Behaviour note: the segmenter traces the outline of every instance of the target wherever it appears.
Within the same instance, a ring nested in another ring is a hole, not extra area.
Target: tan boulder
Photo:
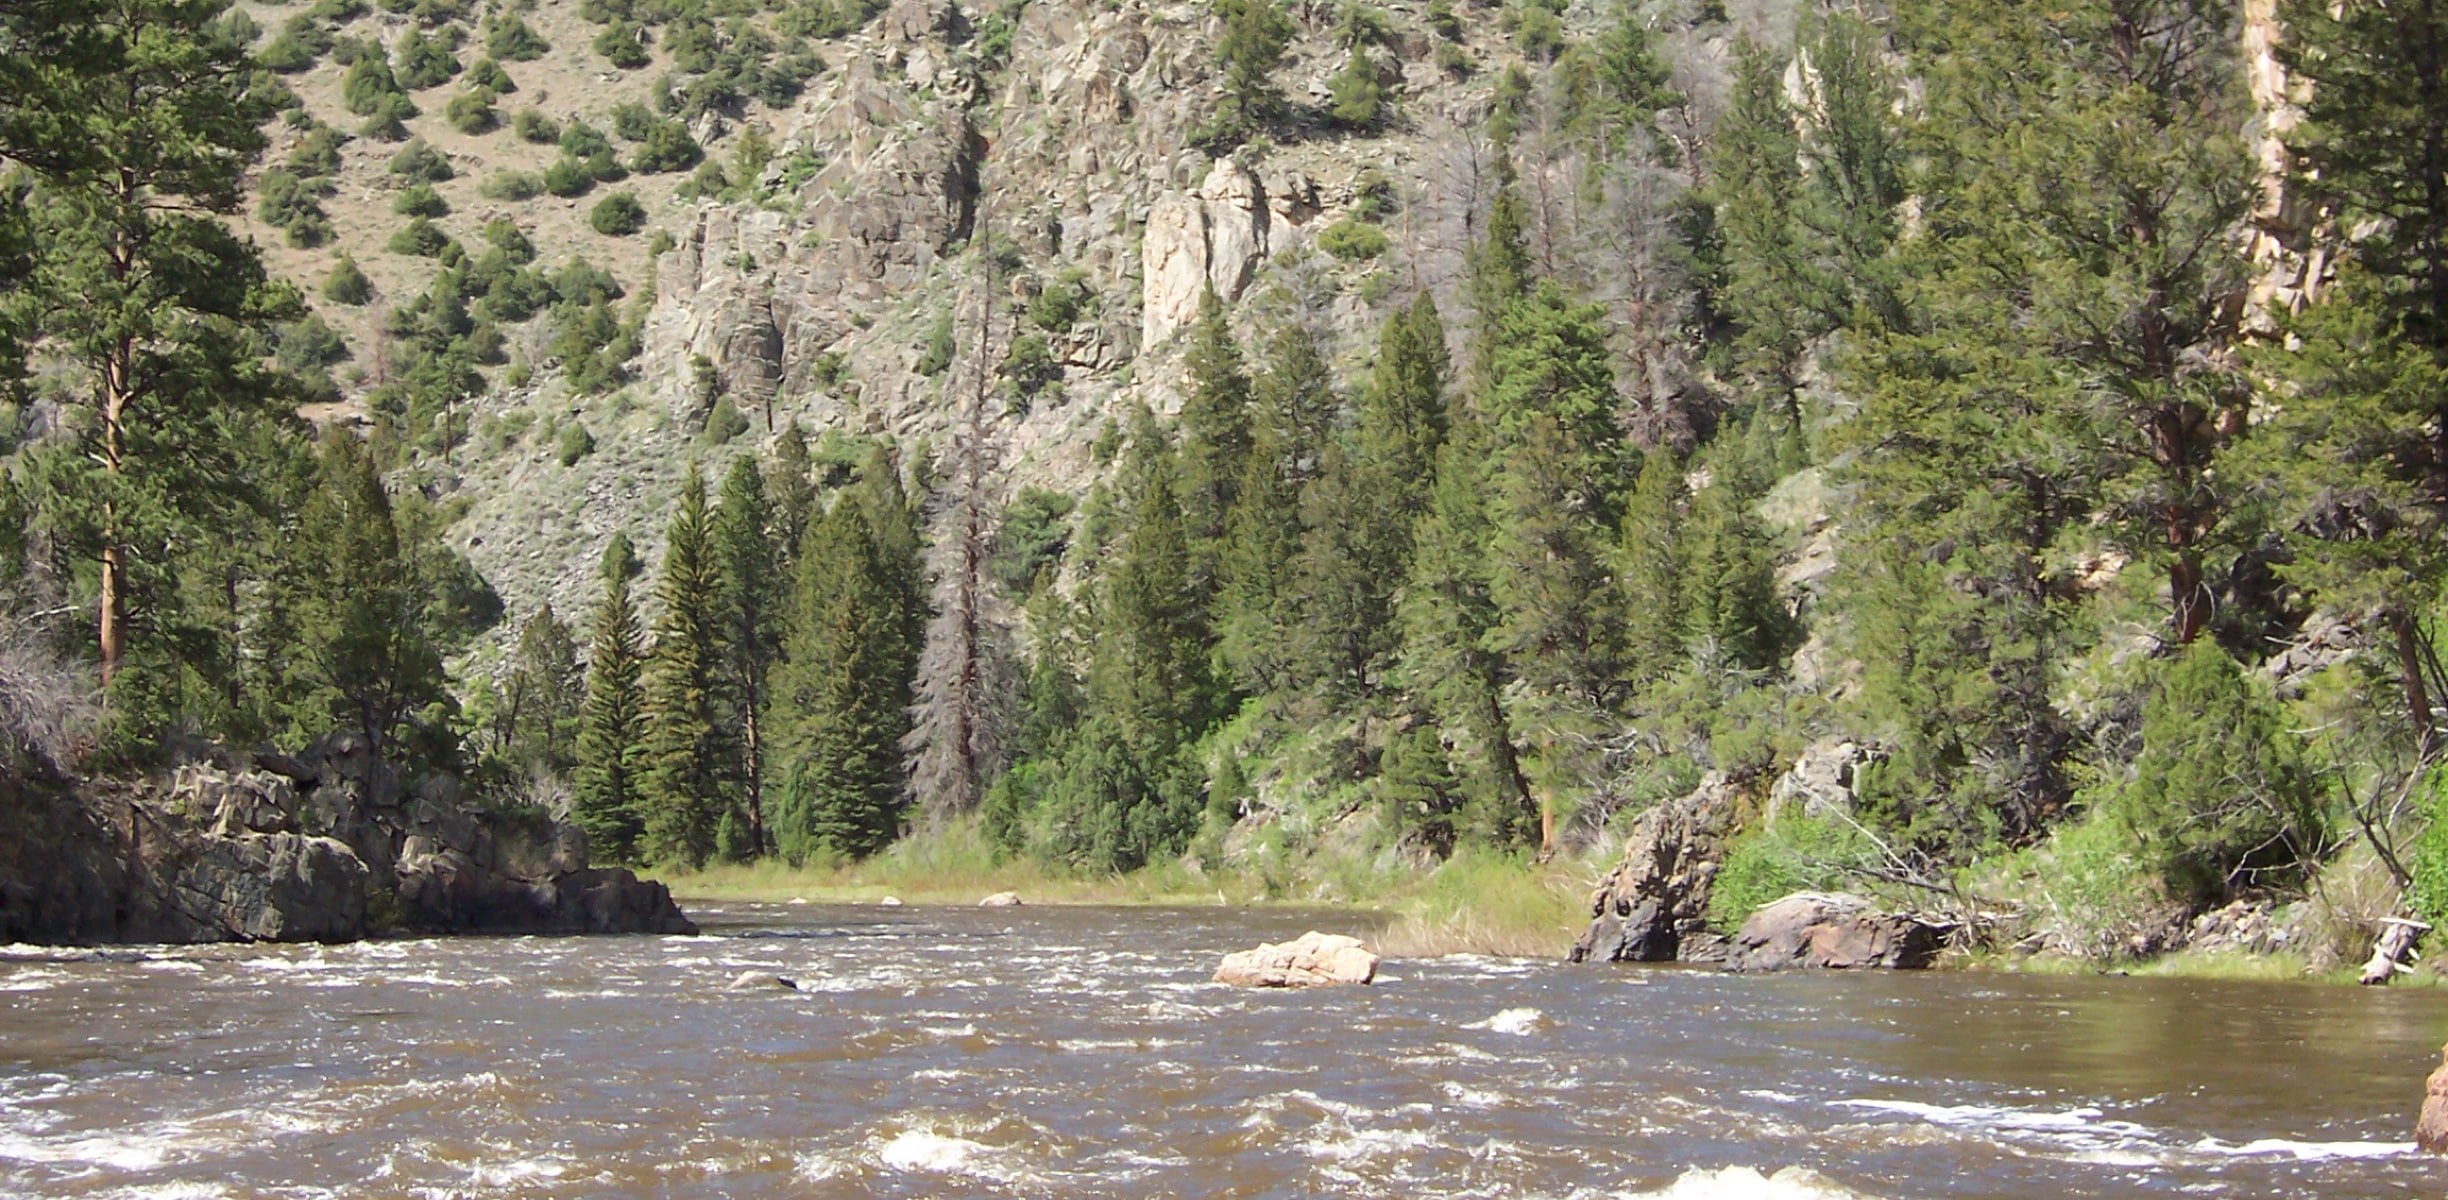
[[[979,907],[993,908],[1022,907],[1022,901],[1015,892],[1005,891],[986,896],[979,903]]]
[[[1354,937],[1308,932],[1288,943],[1262,945],[1256,949],[1227,954],[1213,979],[1236,986],[1290,988],[1340,984],[1369,984],[1373,979],[1379,958]]]
[[[2443,1049],[2442,1065],[2434,1070],[2427,1080],[2425,1097],[2414,1133],[2415,1140],[2422,1149],[2435,1153],[2448,1153],[2448,1049]]]

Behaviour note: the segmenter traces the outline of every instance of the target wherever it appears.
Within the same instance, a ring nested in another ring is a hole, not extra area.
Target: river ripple
[[[1195,910],[830,908],[739,905],[696,910],[706,937],[396,941],[347,946],[162,949],[72,960],[22,947],[0,953],[0,1194],[28,1197],[1638,1196],[1711,1197],[2443,1196],[2448,1167],[2401,1144],[2448,1021],[2443,992],[1972,974],[1759,977],[1472,958],[1389,962],[1378,986],[1294,995],[1235,991],[1205,981],[1222,950],[1353,922],[1347,915]],[[797,978],[805,990],[725,991],[751,969]]]

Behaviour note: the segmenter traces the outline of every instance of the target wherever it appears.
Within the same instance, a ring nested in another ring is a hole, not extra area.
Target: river
[[[856,1196],[2119,1197],[2135,1195],[2381,1197],[2448,1194],[2448,1164],[2404,1145],[2424,1077],[2448,1032],[2448,991],[1954,973],[1750,976],[1468,957],[1387,962],[1377,986],[1295,994],[1239,992],[1206,982],[1220,953],[1311,927],[1353,928],[1351,915],[1215,909],[900,909],[733,905],[695,908],[705,936],[387,941],[346,946],[154,948],[69,956],[20,946],[0,952],[0,1193],[13,1197],[847,1197]],[[802,989],[727,990],[747,970],[793,977]]]

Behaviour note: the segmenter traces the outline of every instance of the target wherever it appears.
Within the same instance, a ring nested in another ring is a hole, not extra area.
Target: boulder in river
[[[1006,891],[996,893],[983,898],[979,903],[978,907],[991,908],[1020,907],[1023,902],[1015,892]]]
[[[782,990],[799,990],[799,984],[794,979],[766,972],[750,970],[743,972],[731,980],[726,990],[731,991]]]
[[[2426,1083],[2426,1093],[2414,1134],[2415,1141],[2424,1151],[2448,1154],[2448,1048],[2443,1048],[2442,1064],[2431,1073]]]
[[[1705,924],[1709,890],[1742,810],[1736,788],[1723,774],[1712,772],[1688,796],[1663,802],[1640,815],[1632,825],[1620,864],[1602,881],[1591,899],[1591,921],[1570,952],[1570,961],[1655,962],[1716,958],[1720,948]]]
[[[1726,966],[1735,970],[1755,971],[1794,968],[1853,969],[1878,968],[1911,969],[1927,967],[1944,945],[1948,928],[1909,916],[1882,912],[1858,896],[1804,892],[1790,895],[1753,912],[1733,940]]]
[[[1247,987],[1290,988],[1372,982],[1380,958],[1366,949],[1357,938],[1311,931],[1287,943],[1263,944],[1255,949],[1227,954],[1213,979],[1218,982]]]

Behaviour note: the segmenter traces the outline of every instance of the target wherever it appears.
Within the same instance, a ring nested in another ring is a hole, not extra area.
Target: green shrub
[[[393,52],[393,76],[400,87],[407,90],[422,90],[440,85],[459,73],[461,65],[448,46],[438,38],[428,38],[420,30],[412,29],[401,36]]]
[[[498,12],[484,23],[485,51],[494,59],[505,61],[535,61],[550,51],[550,44],[517,14]]]
[[[1788,812],[1765,827],[1741,834],[1731,842],[1709,892],[1708,915],[1709,925],[1724,933],[1733,934],[1756,909],[1797,891],[1840,890],[1850,885],[1860,870],[1877,862],[1875,847],[1850,824],[1840,819],[1813,817],[1800,812]]]
[[[318,209],[317,201],[298,176],[284,169],[274,168],[263,173],[258,182],[257,216],[267,224],[283,228],[303,214]]]
[[[450,208],[429,183],[417,183],[400,192],[394,199],[392,211],[399,215],[417,217],[440,217],[449,214]]]
[[[409,142],[391,158],[387,169],[393,177],[410,182],[438,183],[453,179],[454,172],[446,157],[420,138]]]
[[[388,62],[379,55],[367,54],[356,58],[343,76],[342,95],[345,108],[351,113],[362,116],[374,116],[380,111],[386,98],[401,95],[402,90]]]
[[[1062,378],[1062,366],[1053,356],[1046,338],[1042,334],[1030,333],[1015,339],[1008,351],[1003,370],[1010,404],[1014,411],[1024,411],[1032,405],[1043,391],[1058,384]]]
[[[648,66],[652,58],[644,44],[645,35],[643,29],[626,20],[616,20],[605,26],[593,42],[593,49],[617,69],[634,69]]]
[[[393,94],[382,98],[360,127],[360,134],[369,139],[386,142],[402,142],[410,136],[405,121],[418,115],[419,110],[405,95]]]
[[[2213,640],[2204,637],[2168,663],[2156,664],[2156,686],[2142,708],[2140,752],[2134,757],[2132,780],[2085,790],[2098,816],[2125,830],[2142,862],[2159,872],[2172,895],[2204,904],[2225,897],[2237,883],[2266,882],[2299,876],[2306,862],[2328,840],[2300,740],[2271,696]]]
[[[634,194],[626,190],[609,194],[596,204],[590,213],[590,225],[599,233],[609,236],[628,236],[643,228],[647,220],[646,210]]]
[[[2041,846],[2005,864],[2022,875],[2029,918],[2048,944],[2063,952],[2092,961],[2112,961],[2133,957],[2137,941],[2164,919],[2169,903],[2154,873],[2137,854],[2128,829],[2098,816],[2058,827]]]
[[[311,37],[300,33],[300,27],[317,32],[312,22],[301,18],[294,18],[283,30],[257,52],[257,60],[265,68],[281,74],[296,74],[310,69],[330,45],[326,37],[319,49]]]
[[[371,300],[373,295],[372,283],[349,254],[342,253],[323,284],[322,294],[333,302],[352,307],[362,306]]]
[[[536,175],[522,171],[503,170],[486,177],[479,185],[479,194],[488,199],[513,202],[528,200],[540,193],[543,185]]]
[[[601,154],[609,154],[613,144],[604,133],[581,119],[573,119],[559,132],[558,145],[564,155],[574,160],[583,160]]]
[[[657,174],[689,169],[702,160],[704,153],[683,124],[673,120],[660,120],[652,123],[645,130],[630,158],[629,167],[639,174]]]
[[[751,421],[727,396],[717,400],[709,412],[703,436],[708,445],[718,446],[726,444],[750,429]]]
[[[513,94],[518,90],[516,83],[502,67],[493,58],[484,58],[470,65],[463,78],[463,83],[471,90],[481,90],[491,92],[497,97]]]
[[[393,233],[386,243],[386,249],[395,254],[418,257],[440,257],[452,244],[448,236],[427,218],[420,216],[412,219]]]
[[[306,132],[292,150],[285,163],[286,168],[303,179],[325,179],[338,173],[342,166],[341,147],[344,139],[338,130],[326,125],[317,125]]]
[[[543,189],[556,197],[569,198],[583,195],[595,185],[594,176],[578,161],[564,157],[547,169],[541,180]]]
[[[1346,261],[1358,261],[1376,258],[1389,248],[1389,239],[1381,228],[1346,217],[1319,234],[1319,247],[1335,258]]]
[[[1066,268],[1030,302],[1028,313],[1030,320],[1041,329],[1055,333],[1065,333],[1071,329],[1083,311],[1088,299],[1084,273],[1076,268]]]
[[[292,218],[283,228],[288,242],[293,247],[310,249],[322,246],[331,240],[335,231],[324,212],[318,206]]]
[[[595,451],[596,444],[590,433],[583,424],[572,422],[562,428],[557,441],[558,460],[563,467],[571,467]]]
[[[497,127],[498,119],[494,104],[496,97],[491,91],[479,89],[454,96],[445,106],[445,119],[457,131],[472,136],[487,134]]]
[[[922,375],[931,377],[940,374],[950,366],[955,353],[953,326],[950,314],[946,313],[939,316],[930,329],[926,343],[915,369]]]
[[[513,132],[522,141],[535,144],[552,144],[558,142],[562,135],[560,126],[547,115],[535,108],[524,108],[513,116]]]

